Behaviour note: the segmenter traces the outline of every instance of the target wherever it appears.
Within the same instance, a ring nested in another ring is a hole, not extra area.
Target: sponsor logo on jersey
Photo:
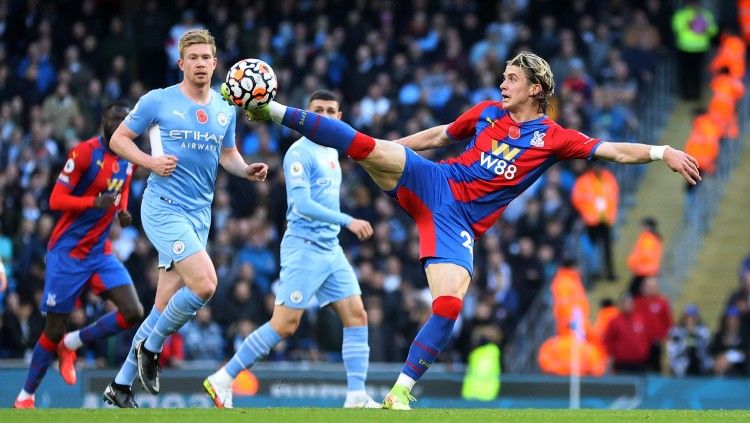
[[[502,155],[503,159],[507,161],[511,161],[520,153],[521,149],[515,147],[511,148],[507,143],[501,142],[497,140],[492,140],[492,146],[491,153],[496,156]]]
[[[535,131],[530,142],[530,145],[534,147],[544,147],[544,138],[547,134],[539,131]]]
[[[172,250],[175,255],[179,255],[183,253],[185,250],[185,245],[183,241],[177,240],[179,241],[175,241],[172,245]]]
[[[208,121],[208,115],[205,110],[199,108],[196,112],[196,117],[197,121],[201,124],[206,124]]]
[[[54,307],[56,304],[56,294],[49,293],[47,296],[46,303],[47,306],[50,307]]]
[[[186,140],[199,141],[214,142],[218,144],[223,141],[224,135],[219,135],[207,132],[198,131],[194,130],[184,130],[174,129],[169,131],[169,137],[170,137],[176,140]]]

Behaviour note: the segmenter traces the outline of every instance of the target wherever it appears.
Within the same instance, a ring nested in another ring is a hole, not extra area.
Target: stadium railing
[[[670,298],[675,298],[681,294],[683,283],[689,274],[701,249],[705,236],[711,227],[717,212],[727,184],[740,158],[745,147],[744,140],[750,129],[750,96],[746,95],[740,102],[738,106],[738,115],[740,130],[738,139],[722,139],[720,143],[720,150],[716,166],[717,170],[715,174],[704,177],[703,182],[686,195],[686,206],[682,219],[681,230],[672,244],[665,253],[660,282],[662,292]],[[747,77],[744,84],[748,83]]]
[[[504,352],[504,369],[516,373],[538,373],[539,369],[536,358],[537,351],[542,343],[554,333],[554,320],[552,314],[552,301],[549,288],[550,280],[546,283],[516,327],[515,333]],[[636,101],[638,128],[632,135],[632,141],[655,143],[660,139],[666,121],[676,101],[676,80],[673,76],[677,65],[671,53],[658,62],[652,83],[639,90],[649,95],[639,96]],[[615,228],[615,237],[618,226],[627,219],[627,212],[635,203],[635,194],[644,174],[646,165],[623,166],[611,165],[610,169],[615,175],[620,186],[620,205],[617,224]],[[596,270],[591,267],[600,265],[598,260],[592,262],[579,242],[580,234],[574,234],[581,272],[585,279]]]

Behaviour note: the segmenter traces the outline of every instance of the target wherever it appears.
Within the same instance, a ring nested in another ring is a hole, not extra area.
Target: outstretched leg
[[[375,139],[354,129],[344,122],[304,110],[286,106],[272,101],[270,109],[270,116],[272,120],[299,132],[312,141],[318,144],[334,148],[347,154],[354,160],[359,162],[380,188],[387,191],[395,188],[405,168],[406,154],[404,146],[393,142]]]

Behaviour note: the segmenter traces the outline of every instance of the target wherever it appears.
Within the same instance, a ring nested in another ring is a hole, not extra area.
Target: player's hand
[[[357,219],[353,219],[347,226],[348,229],[354,234],[355,234],[360,241],[364,241],[370,238],[373,234],[373,229],[369,222],[363,220]]]
[[[95,198],[94,203],[94,207],[102,209],[106,209],[114,205],[116,200],[115,195],[111,194],[101,194]]]
[[[246,167],[246,178],[252,181],[256,181],[261,182],[265,181],[268,173],[268,165],[264,163],[252,163]]]
[[[162,155],[164,156],[153,157],[149,166],[150,170],[160,176],[170,176],[174,171],[176,167],[178,160],[176,156],[172,155]]]
[[[695,158],[680,150],[669,147],[664,152],[663,159],[667,166],[675,172],[680,173],[690,184],[695,185],[702,180],[700,175],[698,162]]]
[[[120,226],[124,228],[125,227],[130,226],[132,223],[132,215],[126,210],[122,210],[118,212],[118,219]]]

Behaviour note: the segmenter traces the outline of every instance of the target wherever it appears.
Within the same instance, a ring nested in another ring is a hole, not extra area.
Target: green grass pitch
[[[0,422],[25,423],[108,422],[166,423],[261,422],[292,422],[296,423],[319,422],[475,422],[479,423],[498,422],[573,422],[578,423],[597,422],[646,422],[650,423],[673,422],[677,423],[698,422],[750,422],[750,411],[728,411],[724,410],[706,411],[671,410],[607,410],[495,409],[418,409],[408,412],[398,412],[386,410],[349,410],[326,408],[246,408],[230,410],[200,409],[148,409],[128,410],[106,409],[54,409],[20,410],[0,409]]]

